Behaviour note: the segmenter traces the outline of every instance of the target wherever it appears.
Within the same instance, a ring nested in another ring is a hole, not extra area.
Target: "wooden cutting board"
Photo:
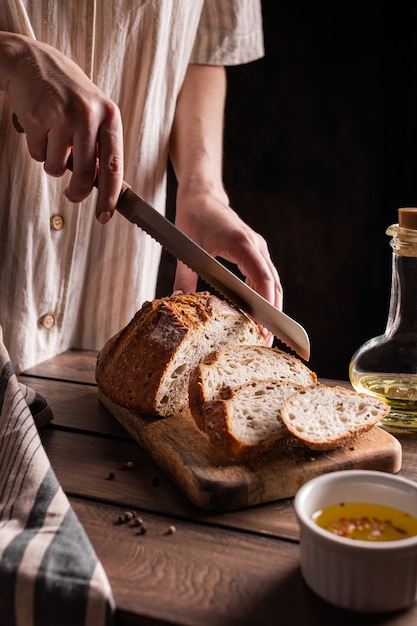
[[[203,509],[215,511],[231,511],[294,496],[299,487],[313,477],[328,472],[344,469],[370,469],[396,473],[401,469],[402,449],[399,441],[387,432],[376,426],[356,439],[354,443],[330,452],[312,452],[293,440],[287,442],[273,455],[266,456],[249,463],[219,466],[210,459],[210,445],[204,434],[200,432],[191,420],[174,416],[165,418],[136,414],[115,404],[98,389],[100,401],[171,479],[191,502]]]

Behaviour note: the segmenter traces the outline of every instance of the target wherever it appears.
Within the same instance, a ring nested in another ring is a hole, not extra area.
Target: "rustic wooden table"
[[[304,583],[299,568],[299,531],[291,499],[222,514],[203,511],[192,505],[104,407],[99,403],[94,377],[96,352],[66,352],[27,371],[18,379],[45,395],[54,413],[54,421],[41,430],[42,441],[55,471],[106,570],[114,594],[121,625],[242,626],[335,626],[414,626],[417,622],[417,605],[404,612],[380,615],[362,615],[336,609],[315,596]],[[402,475],[417,480],[417,436],[408,434],[399,436],[403,449]],[[132,523],[118,524],[119,516],[131,508],[141,517],[146,531],[142,534]],[[130,460],[134,465],[131,469],[123,470],[120,465]]]

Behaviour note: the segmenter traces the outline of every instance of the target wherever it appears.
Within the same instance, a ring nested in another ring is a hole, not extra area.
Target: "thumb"
[[[187,293],[195,291],[197,287],[198,275],[181,261],[177,261],[177,264],[174,282],[174,292],[182,292]]]

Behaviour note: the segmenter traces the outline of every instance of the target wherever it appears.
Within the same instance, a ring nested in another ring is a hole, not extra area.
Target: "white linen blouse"
[[[30,158],[24,135],[18,134],[11,123],[12,112],[5,94],[0,92],[0,323],[13,366],[17,373],[70,348],[100,350],[108,338],[125,326],[144,301],[154,298],[161,248],[152,238],[117,214],[104,226],[96,222],[94,209],[95,190],[86,201],[76,205],[68,202],[62,194],[68,183],[68,175],[58,179],[46,176],[42,164]],[[177,98],[189,63],[233,65],[249,62],[264,56],[261,0],[3,0],[0,4],[0,30],[25,34],[51,44],[77,62],[102,91],[120,106],[124,126],[125,178],[133,188],[161,212],[165,211],[168,146]]]

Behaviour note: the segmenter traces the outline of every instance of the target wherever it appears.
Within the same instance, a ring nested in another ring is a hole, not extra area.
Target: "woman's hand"
[[[282,311],[283,299],[283,291],[278,273],[271,259],[265,239],[243,222],[237,214],[229,205],[226,194],[213,195],[208,192],[187,192],[179,186],[177,196],[176,225],[184,232],[214,257],[218,256],[235,264],[243,275],[247,284],[275,306]],[[174,290],[187,292],[196,290],[198,276],[193,271],[182,263],[178,261],[174,285]],[[267,340],[270,344],[273,338],[268,334]]]
[[[222,161],[224,105],[226,93],[226,74],[224,66],[190,65],[188,68],[177,103],[175,118],[170,140],[170,155],[178,183],[176,210],[176,225],[214,257],[218,256],[236,265],[245,278],[247,284],[275,306],[282,310],[283,292],[278,273],[271,259],[265,239],[242,221],[231,207],[222,182]],[[196,290],[198,276],[182,263],[178,262],[173,290],[187,292]],[[272,343],[272,337],[268,334],[268,342]]]
[[[67,170],[67,160],[72,151],[73,171],[66,193],[67,198],[73,202],[80,202],[88,196],[95,181],[97,158],[100,164],[96,211],[97,219],[104,224],[109,220],[115,208],[123,181],[123,141],[121,117],[118,107],[96,87],[79,66],[53,47],[27,37],[10,33],[0,32],[0,87],[7,92],[10,104],[20,125],[26,134],[28,147],[31,155],[37,161],[44,162],[45,171],[52,176],[62,176]]]

